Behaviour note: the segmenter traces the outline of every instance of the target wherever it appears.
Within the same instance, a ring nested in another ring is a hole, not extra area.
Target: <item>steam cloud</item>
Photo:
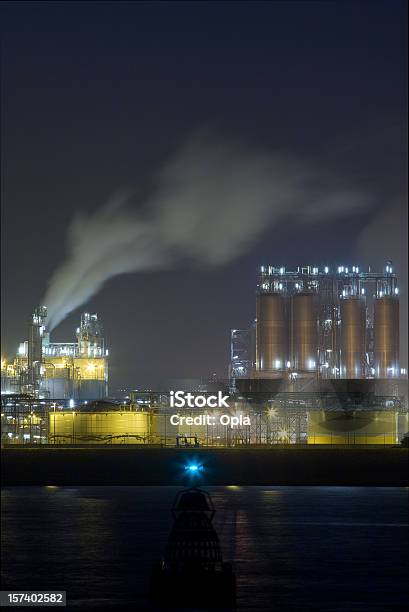
[[[313,223],[359,212],[368,205],[367,197],[362,193],[345,189],[335,178],[324,174],[310,163],[293,159],[280,154],[270,154],[255,152],[235,143],[229,143],[214,139],[196,137],[188,142],[159,172],[154,193],[144,202],[143,213],[132,209],[129,196],[119,196],[92,214],[80,214],[73,221],[68,233],[68,253],[65,261],[52,276],[43,302],[48,308],[49,330],[53,329],[72,311],[83,304],[99,290],[107,280],[119,274],[178,265],[184,258],[189,258],[199,265],[219,266],[227,263],[243,253],[267,228],[271,227],[284,217],[304,223]]]

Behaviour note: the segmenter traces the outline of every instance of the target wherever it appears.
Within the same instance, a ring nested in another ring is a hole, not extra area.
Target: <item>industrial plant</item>
[[[40,399],[68,399],[72,401],[105,398],[108,394],[108,351],[105,347],[102,326],[97,314],[82,313],[80,325],[76,331],[77,342],[51,342],[46,324],[47,314],[47,307],[39,307],[33,312],[28,325],[28,339],[20,344],[14,360],[10,363],[2,359],[1,366],[1,394],[27,394]]]
[[[290,270],[284,267],[262,266],[256,290],[253,324],[244,330],[233,329],[231,333],[229,377],[224,381],[213,381],[200,389],[201,398],[180,410],[172,405],[175,389],[159,391],[133,391],[125,397],[108,399],[108,351],[105,346],[101,323],[96,314],[83,313],[77,332],[77,343],[53,343],[47,331],[45,307],[37,309],[30,320],[28,340],[20,344],[17,355],[10,365],[2,362],[2,444],[141,444],[161,446],[208,446],[237,447],[251,445],[298,444],[352,445],[397,445],[408,429],[407,388],[406,370],[399,357],[399,285],[392,263],[388,261],[382,273],[343,265],[334,269],[308,266]],[[225,400],[223,406],[214,407],[210,400],[216,390]]]
[[[248,378],[302,380],[320,379],[398,379],[406,374],[406,369],[399,365],[399,292],[398,281],[391,262],[387,262],[384,272],[361,271],[358,266],[340,266],[335,270],[308,266],[290,270],[283,267],[261,266],[256,302],[256,318],[253,326],[245,330],[232,330],[231,359],[230,373],[232,378]]]

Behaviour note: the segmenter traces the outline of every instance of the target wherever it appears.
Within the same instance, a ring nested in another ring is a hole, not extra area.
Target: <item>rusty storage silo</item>
[[[348,297],[341,300],[340,305],[341,329],[341,377],[350,379],[365,377],[366,334],[366,305],[364,299],[360,297]]]
[[[301,293],[293,295],[291,302],[291,338],[292,368],[298,372],[315,372],[317,365],[318,339],[318,330],[317,311],[316,296],[312,293]]]
[[[399,376],[399,302],[398,298],[387,296],[376,298],[374,304],[374,355],[375,375],[380,378],[387,378]]]
[[[256,335],[256,369],[260,371],[276,372],[278,374],[284,368],[288,358],[287,353],[287,330],[285,300],[283,296],[277,293],[273,294],[261,293],[257,295],[256,310],[257,314]]]

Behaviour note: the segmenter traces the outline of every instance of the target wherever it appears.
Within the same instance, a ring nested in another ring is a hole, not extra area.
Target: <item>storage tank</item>
[[[292,367],[298,372],[316,372],[318,345],[318,329],[316,299],[315,293],[300,293],[292,296],[291,319],[291,327]]]
[[[341,377],[350,379],[357,378],[363,378],[365,374],[366,333],[366,305],[364,299],[359,297],[349,297],[341,300],[340,305],[341,327]]]
[[[390,296],[375,298],[374,307],[374,355],[375,375],[380,378],[399,377],[399,299]]]
[[[280,294],[267,294],[259,293],[257,297],[256,309],[257,313],[256,338],[256,369],[264,371],[275,372],[279,375],[279,371],[285,368],[286,362],[288,358],[287,343],[287,329],[284,297]]]
[[[334,411],[309,411],[307,430],[308,444],[370,444],[397,444],[397,415],[395,411],[388,411],[376,410]]]
[[[85,412],[63,411],[61,412],[49,412],[49,442],[57,444],[70,444],[74,443],[101,444],[142,444],[150,440],[151,431],[150,414],[146,412],[132,411],[113,411]]]

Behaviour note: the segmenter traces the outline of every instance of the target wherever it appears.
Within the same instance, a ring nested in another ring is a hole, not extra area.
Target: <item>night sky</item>
[[[391,215],[397,230],[377,238],[373,258],[380,262],[392,257],[403,260],[407,232],[402,230],[407,209],[406,194],[406,77],[407,15],[406,2],[388,0],[384,2],[115,2],[1,3],[2,62],[2,353],[12,357],[16,344],[26,338],[27,318],[43,297],[50,276],[65,258],[66,230],[76,210],[93,211],[121,189],[149,190],[159,168],[192,133],[204,129],[266,151],[285,151],[337,175],[343,183],[370,195],[371,207],[343,219],[308,225],[283,219],[279,226],[267,227],[260,237],[229,264],[211,268],[192,266],[189,261],[172,269],[126,274],[112,279],[83,307],[71,313],[53,333],[54,341],[73,341],[81,310],[97,311],[103,319],[110,352],[111,387],[157,385],[170,378],[193,378],[227,374],[230,328],[247,326],[255,314],[254,296],[257,267],[264,262],[275,265],[367,263],[371,255],[371,238],[364,254],[361,250],[372,227],[382,228],[384,215]]]

